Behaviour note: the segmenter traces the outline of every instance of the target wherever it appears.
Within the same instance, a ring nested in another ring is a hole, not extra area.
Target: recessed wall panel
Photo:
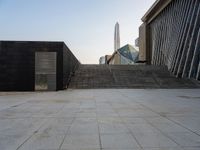
[[[57,53],[55,52],[35,52],[35,90],[43,90],[52,91],[56,90],[56,63]]]

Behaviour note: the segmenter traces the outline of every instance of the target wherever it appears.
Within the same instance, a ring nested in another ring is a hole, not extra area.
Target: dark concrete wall
[[[33,91],[35,86],[35,52],[57,52],[57,90],[62,90],[67,83],[66,83],[68,75],[65,74],[70,74],[69,71],[73,69],[68,69],[70,66],[73,68],[72,61],[71,63],[69,59],[74,60],[73,63],[75,63],[76,59],[70,51],[69,49],[63,47],[66,47],[64,43],[62,42],[37,42],[17,41],[0,41],[0,71],[1,69],[0,78],[0,91]]]
[[[1,51],[0,55],[1,59],[0,68],[1,72],[0,79],[0,90],[3,91],[11,91],[19,91],[29,91],[34,90],[34,53],[33,49],[29,48],[28,49],[28,45],[22,42],[1,42]]]
[[[63,88],[66,88],[68,85],[70,81],[71,77],[74,73],[76,69],[77,69],[80,64],[76,57],[73,54],[65,44],[63,44]]]

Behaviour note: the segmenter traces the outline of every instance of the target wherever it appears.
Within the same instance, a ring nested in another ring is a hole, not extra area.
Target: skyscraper
[[[115,25],[114,39],[114,51],[117,51],[120,47],[120,33],[119,28],[119,24],[118,21]]]

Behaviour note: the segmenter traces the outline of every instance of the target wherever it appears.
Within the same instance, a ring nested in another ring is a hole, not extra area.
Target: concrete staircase
[[[110,88],[196,88],[200,87],[198,82],[187,79],[175,78],[175,77],[171,75],[165,66],[133,65],[80,65],[79,69],[75,72],[75,74],[71,79],[71,81],[68,88],[75,89],[81,89]]]

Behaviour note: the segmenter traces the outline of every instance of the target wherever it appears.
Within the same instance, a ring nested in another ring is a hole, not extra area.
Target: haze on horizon
[[[58,1],[52,0],[0,0],[0,18],[1,22],[0,27],[0,40],[38,41],[64,41],[77,58],[79,59],[81,63],[88,64],[97,64],[100,56],[107,54],[112,54],[114,50],[114,27],[116,22],[118,21],[120,25],[120,34],[121,46],[128,44],[135,45],[135,40],[138,36],[138,28],[141,24],[141,18],[149,8],[156,0],[56,0]]]

